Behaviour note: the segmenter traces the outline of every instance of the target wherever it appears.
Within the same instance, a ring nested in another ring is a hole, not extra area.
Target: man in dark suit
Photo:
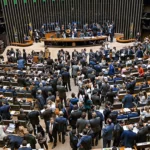
[[[114,33],[114,29],[112,25],[110,25],[108,29],[110,38],[110,42],[113,42]]]
[[[45,110],[46,111],[42,112],[42,116],[44,120],[46,126],[47,122],[48,120],[49,122],[49,120],[52,116],[53,113],[51,109],[47,107],[49,106],[46,105],[44,106]]]
[[[77,131],[78,129],[78,135],[80,132],[81,134],[84,128],[85,130],[86,125],[90,122],[87,120],[86,119],[86,114],[84,111],[81,116],[82,117],[78,119],[76,123]]]
[[[70,74],[71,73],[67,72],[66,68],[64,68],[64,72],[62,73],[63,85],[64,86],[65,86],[67,91],[68,91],[68,87],[71,92],[70,78]]]
[[[127,91],[127,95],[125,95],[125,96],[122,101],[122,102],[124,106],[124,108],[133,108],[134,104],[133,105],[134,99],[133,97],[130,93],[130,91]]]
[[[71,112],[70,117],[70,124],[72,127],[72,129],[76,129],[76,124],[77,120],[81,117],[82,113],[83,112],[79,111],[77,105],[74,105],[73,111]]]
[[[78,136],[76,134],[76,130],[74,128],[73,130],[69,132],[70,138],[70,145],[72,149],[73,150],[77,150]]]
[[[143,58],[143,51],[139,48],[141,47],[139,47],[136,53],[136,57],[139,58]]]
[[[61,110],[59,113],[59,118],[58,116],[55,120],[55,123],[59,124],[58,125],[58,129],[57,127],[58,130],[57,131],[59,136],[59,140],[61,143],[61,140],[63,145],[65,142],[65,138],[67,126],[68,122],[67,124],[67,119],[63,117],[63,113]],[[61,138],[61,134],[62,136],[62,141]]]
[[[47,121],[46,128],[46,132],[48,133],[50,141],[49,139],[49,142],[53,142],[53,144],[52,149],[56,147],[57,143],[57,131],[58,131],[57,127],[57,123],[53,121],[55,120],[52,118],[50,118],[50,121]]]
[[[49,92],[53,93],[53,89],[49,82],[47,81],[45,86],[44,86],[42,90],[42,94],[45,100],[46,100],[48,96],[48,92]]]
[[[40,120],[39,122],[39,117],[40,113],[37,111],[31,111],[28,115],[29,120],[32,125],[32,126],[34,130],[34,134],[36,135],[36,131],[35,126],[39,124]]]
[[[140,143],[148,141],[147,140],[147,135],[149,131],[148,128],[148,126],[144,126],[142,122],[140,122],[139,125],[139,130],[137,134],[137,141],[135,142]]]
[[[9,135],[5,137],[4,136],[3,141],[4,141],[6,146],[10,146],[11,150],[14,150],[19,148],[22,143],[23,139],[22,137],[14,135]]]
[[[108,118],[106,121],[107,124],[106,125],[103,129],[103,148],[106,148],[108,144],[108,147],[110,147],[111,141],[113,137],[114,124],[113,124],[111,119]]]
[[[106,97],[107,101],[111,102],[112,105],[114,102],[114,98],[116,95],[117,94],[113,92],[112,88],[109,88],[111,89],[107,92]]]
[[[95,109],[95,110],[97,117],[100,117],[100,128],[102,129],[104,118],[103,114],[98,110],[100,110],[100,106],[98,104]],[[99,140],[101,137],[101,131],[100,129],[99,136]]]
[[[59,94],[59,98],[61,99],[61,103],[63,103],[63,99],[66,106],[66,88],[60,84],[62,83],[60,82],[58,82],[57,85],[57,90]]]
[[[87,131],[85,128],[82,133],[83,133],[83,135],[80,139],[77,145],[78,148],[81,147],[85,150],[91,150],[92,146],[92,137],[89,135],[87,135]]]
[[[128,82],[126,86],[127,90],[129,90],[132,95],[134,92],[135,87],[136,83],[136,80],[131,79],[133,80],[128,80]]]
[[[133,132],[132,129],[133,131],[133,126],[132,125],[128,125],[128,129],[130,130],[124,130],[121,136],[121,140],[123,140],[123,144],[125,147],[126,148],[133,148],[133,147],[136,143],[137,136],[136,133]]]
[[[28,119],[26,114],[25,114],[23,109],[20,109],[20,114],[18,114],[18,120],[23,120],[27,121]]]
[[[46,98],[45,100],[42,94],[42,92],[43,91],[39,90],[38,89],[36,97],[38,105],[38,106],[40,110],[43,109],[45,104],[46,104]]]
[[[24,139],[22,143],[22,147],[21,147],[17,150],[32,150],[32,148],[31,147],[27,147],[27,141],[25,140]]]
[[[2,117],[2,119],[6,120],[10,120],[11,119],[10,110],[10,106],[9,104],[8,106],[6,101],[4,101],[3,100],[2,105],[0,108],[0,114]]]
[[[105,79],[104,84],[102,84],[101,89],[101,101],[103,102],[105,99],[106,95],[109,90],[110,86],[107,82]]]
[[[101,105],[101,100],[98,92],[97,92],[91,96],[91,99],[93,103],[93,105]]]
[[[36,149],[36,142],[37,144],[36,139],[32,134],[33,130],[30,129],[28,132],[30,133],[26,134],[25,133],[24,140],[28,141],[26,142],[29,143],[32,149]]]
[[[92,115],[92,119],[89,120],[90,126],[91,124],[91,129],[92,129],[94,133],[94,137],[93,139],[92,142],[94,146],[94,138],[97,139],[95,141],[95,145],[98,145],[99,133],[101,129],[100,126],[100,117],[97,117],[96,112],[93,112]]]
[[[114,130],[113,134],[114,138],[113,146],[114,146],[118,147],[120,143],[120,138],[123,132],[123,127],[124,123],[125,122],[121,121],[119,122],[114,126]]]

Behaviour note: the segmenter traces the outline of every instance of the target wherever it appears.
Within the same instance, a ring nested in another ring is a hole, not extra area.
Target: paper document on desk
[[[124,108],[123,111],[125,112],[129,112],[132,111],[128,108]]]
[[[6,132],[11,133],[13,133],[15,130],[15,124],[11,123],[10,123],[6,131]]]
[[[13,115],[14,115],[16,111],[11,111],[10,114]]]

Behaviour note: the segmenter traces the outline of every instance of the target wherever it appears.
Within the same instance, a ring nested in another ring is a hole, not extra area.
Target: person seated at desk
[[[115,84],[117,80],[118,81],[123,80],[121,76],[121,74],[120,76],[119,74],[115,76],[114,78],[114,82]]]
[[[119,120],[122,119],[123,120],[124,119],[128,119],[128,115],[127,114],[122,111],[124,110],[120,110],[120,111],[117,117],[117,121],[119,118]]]
[[[140,115],[136,110],[137,109],[131,108],[131,112],[129,113],[128,114],[128,119],[132,118],[137,117]]]
[[[133,105],[134,99],[133,97],[130,93],[130,91],[127,91],[127,95],[125,95],[125,96],[122,101],[122,102],[124,106],[122,107],[127,108],[133,108],[134,104]]]
[[[149,86],[148,82],[146,81],[142,84],[141,89],[146,88],[150,87]]]
[[[148,101],[147,100],[147,96],[146,92],[144,93],[143,91],[139,93],[139,97],[140,101],[139,100],[138,105],[139,107],[144,106],[146,105]]]
[[[111,81],[109,82],[113,81],[112,82],[114,81],[113,76],[108,76],[108,82]]]
[[[62,36],[65,40],[66,36],[66,33],[64,32],[63,31]]]
[[[145,117],[149,117],[150,115],[150,108],[147,106],[145,106],[144,109],[141,109],[141,117],[143,121],[145,118]]]
[[[113,88],[112,89],[113,92],[118,92],[119,90],[119,89],[116,84],[115,84]]]
[[[138,67],[139,77],[144,77],[145,73],[142,67],[140,66],[142,65],[138,65]]]
[[[1,84],[0,87],[0,92],[5,92],[5,90]]]

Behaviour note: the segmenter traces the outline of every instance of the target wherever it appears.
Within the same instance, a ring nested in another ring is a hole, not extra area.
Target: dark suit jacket
[[[137,134],[137,143],[140,143],[148,141],[147,140],[147,135],[149,132],[148,127],[146,126],[144,127],[143,127],[140,129],[139,130]]]
[[[128,94],[123,98],[122,102],[124,106],[124,108],[131,108],[135,105],[133,104],[134,100],[133,96],[129,94]]]
[[[24,136],[24,140],[28,141],[26,142],[30,144],[32,149],[35,149],[36,147],[36,142],[37,144],[36,139],[32,134],[27,134]]]
[[[73,111],[70,115],[70,123],[73,127],[74,125],[75,127],[77,120],[78,119],[81,117],[82,113],[82,112],[78,110]]]
[[[88,120],[81,118],[79,118],[76,123],[76,126],[78,130],[78,133],[81,133],[86,126],[89,122]]]
[[[43,118],[45,122],[50,121],[48,120],[52,117],[52,113],[53,113],[51,109],[46,109],[42,114]]]
[[[91,128],[95,134],[96,133],[99,132],[101,130],[100,123],[100,118],[98,117],[94,118],[89,120],[91,127]]]
[[[38,111],[31,111],[28,115],[29,121],[30,119],[31,124],[36,125],[40,124],[39,123],[39,115],[40,115]]]
[[[94,105],[100,105],[101,101],[100,97],[96,94],[95,94],[91,96],[91,99]]]
[[[20,147],[21,143],[22,145],[23,138],[19,136],[12,135],[8,135],[8,137],[10,141],[9,143],[10,145],[11,150],[13,150]]]
[[[27,115],[24,113],[22,113],[18,115],[18,120],[28,120]]]
[[[55,123],[59,124],[58,125],[58,133],[62,132],[66,132],[67,124],[67,119],[63,117],[58,117],[57,119],[56,117]]]
[[[55,123],[53,125],[52,135],[55,139],[57,137],[58,125],[59,124]],[[50,123],[50,121],[47,121],[46,128],[46,132],[49,133],[50,133],[49,129]]]
[[[63,82],[69,82],[70,80],[70,76],[69,72],[66,71],[62,73],[62,76]]]
[[[125,147],[132,148],[136,142],[137,135],[135,135],[137,134],[132,131],[128,130],[125,131],[124,130],[121,136],[122,141],[123,139],[123,143]]]
[[[57,85],[57,90],[59,94],[59,97],[63,99],[66,98],[66,88],[64,87],[65,86]]]

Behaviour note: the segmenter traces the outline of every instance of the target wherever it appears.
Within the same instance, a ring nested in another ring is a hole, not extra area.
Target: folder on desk
[[[13,133],[15,130],[15,124],[11,123],[10,123],[6,131],[6,132],[11,133]]]

